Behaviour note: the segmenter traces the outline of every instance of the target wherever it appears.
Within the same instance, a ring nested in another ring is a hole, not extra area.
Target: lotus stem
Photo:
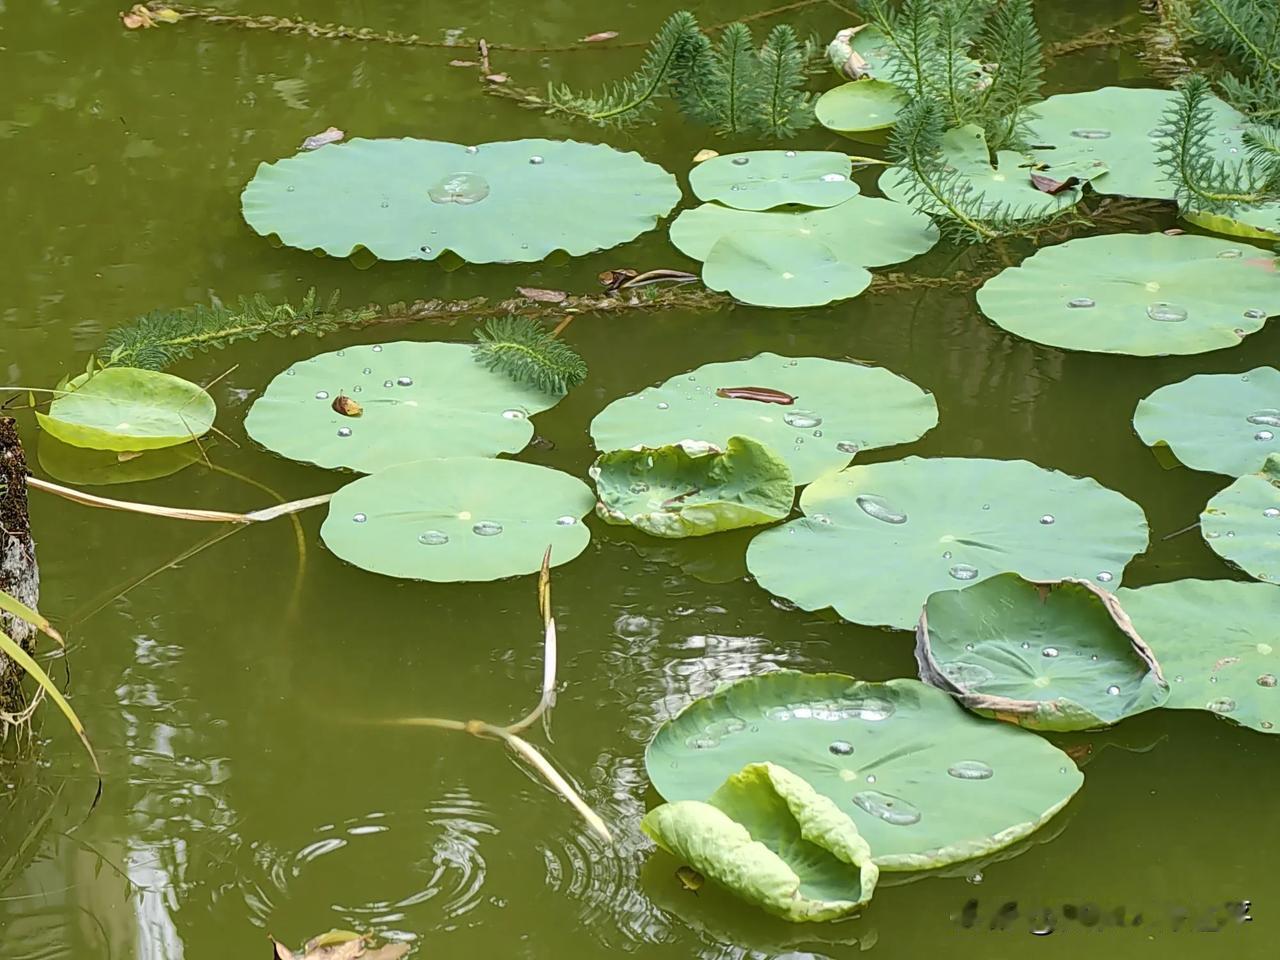
[[[192,521],[244,524],[268,521],[326,503],[331,499],[332,494],[324,494],[280,504],[248,513],[241,513],[170,507],[101,497],[35,477],[28,477],[28,484],[31,488],[54,494],[68,500],[87,506]]]

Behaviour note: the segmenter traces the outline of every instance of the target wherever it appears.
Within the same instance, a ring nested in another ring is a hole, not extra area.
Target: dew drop
[[[1280,518],[1280,508],[1267,508],[1263,510],[1263,518],[1272,519]]]
[[[449,542],[449,538],[447,534],[437,530],[428,530],[419,535],[418,541],[425,545],[442,545]]]
[[[1111,135],[1111,131],[1103,128],[1078,128],[1071,131],[1071,136],[1082,139],[1091,140],[1097,140],[1109,138]]]
[[[808,429],[817,427],[823,422],[821,417],[807,411],[790,411],[783,415],[784,422],[790,426],[800,429]]]
[[[974,644],[970,642],[964,645],[964,649],[968,652],[973,652],[975,648]]]
[[[750,162],[748,157],[741,156],[737,156],[732,158],[731,162],[735,165],[745,165]]]
[[[1222,251],[1217,254],[1217,257],[1221,259],[1234,259],[1242,257],[1242,250],[1235,248],[1231,248]]]
[[[329,392],[322,390],[316,392],[315,399],[320,400],[325,400],[329,398]]]
[[[1043,525],[1051,525],[1055,523],[1055,517],[1047,514],[1040,517],[1039,522]]]
[[[365,367],[362,371],[362,375],[369,375],[373,372],[370,367]]]
[[[510,420],[522,420],[527,418],[527,413],[523,410],[515,408],[508,408],[501,413],[503,417]]]
[[[364,523],[368,520],[366,514],[362,513],[355,513],[352,518],[353,522],[358,523]]]
[[[345,427],[340,427],[337,431],[337,436],[341,438],[346,438],[351,436],[352,432],[351,428]]]
[[[1091,298],[1085,297],[1079,297],[1068,300],[1068,308],[1083,309],[1092,308],[1096,305],[1096,301]]]
[[[843,182],[848,179],[844,174],[838,173],[829,173],[821,176],[820,179],[823,182]]]
[[[286,189],[287,192],[294,192],[296,188],[295,187],[294,185],[288,185]]]
[[[1106,693],[1111,696],[1118,696],[1121,692],[1119,687],[1116,685],[1107,686]]]
[[[578,523],[578,518],[568,515],[558,517],[555,524],[562,526],[571,526]]]
[[[948,571],[950,576],[955,579],[961,581],[970,581],[976,579],[979,574],[978,569],[972,565],[960,563],[952,566]]]
[[[694,749],[711,749],[719,746],[721,738],[704,734],[697,734],[686,739],[686,745]]]
[[[1267,316],[1267,312],[1260,309],[1252,308],[1244,311],[1243,316],[1248,319],[1255,320],[1265,319]]]
[[[918,823],[922,817],[920,811],[906,800],[880,791],[862,791],[852,797],[853,803],[863,810],[893,825],[912,825]]]
[[[428,189],[428,196],[431,201],[440,204],[452,203],[467,205],[483,201],[489,194],[490,188],[487,180],[482,175],[466,172],[458,172],[443,177]]]
[[[432,252],[432,248],[428,245],[424,245],[420,247],[420,251],[424,254],[428,254],[428,255]]]
[[[1108,583],[1114,579],[1114,575],[1109,571],[1102,571],[1097,574],[1096,578],[1099,582]]]
[[[1267,442],[1273,440],[1274,436],[1273,432],[1268,430],[1264,430],[1257,432],[1254,436],[1255,441]]]
[[[473,525],[472,529],[474,533],[480,536],[494,536],[502,533],[503,529],[502,525],[498,523],[490,521],[482,521]]]
[[[412,378],[406,376],[404,377],[399,377],[396,382],[398,386],[406,387],[408,386],[412,386],[413,382]]]
[[[944,551],[942,555],[942,559],[947,560],[952,558],[952,551]]]
[[[967,882],[971,884],[977,885],[982,883],[984,879],[984,874],[980,871],[975,871],[966,878]]]
[[[391,205],[388,200],[385,199],[380,202],[380,208],[387,208]]]
[[[823,436],[823,432],[819,429],[815,429],[812,435],[816,438],[820,438]]]
[[[848,741],[840,740],[836,740],[831,743],[828,748],[831,754],[842,756],[846,756],[852,754],[854,750],[853,746]]]
[[[544,163],[544,158],[539,155],[530,156],[529,163],[533,165],[540,165]]]
[[[1048,658],[1055,658],[1059,656],[1059,651],[1056,647],[1048,646],[1042,649],[1042,656]]]
[[[1260,426],[1280,427],[1280,410],[1268,409],[1258,411],[1247,417],[1247,421],[1252,424]]]
[[[858,453],[859,447],[857,443],[850,441],[840,441],[836,443],[836,449],[841,452],[852,455]]]
[[[1273,687],[1277,686],[1277,677],[1272,674],[1263,674],[1257,678],[1256,684],[1263,687]]]
[[[884,497],[873,494],[857,495],[855,502],[868,516],[881,521],[893,524],[902,524],[907,522],[907,515],[893,507]]]
[[[1147,316],[1152,320],[1164,322],[1180,322],[1187,320],[1188,314],[1186,309],[1178,305],[1162,301],[1157,301],[1150,304],[1146,309]]]
[[[382,352],[383,346],[379,344],[372,347],[372,352]]]
[[[469,154],[476,154],[478,151],[478,146],[470,145],[465,148],[465,152]]]
[[[393,382],[389,379],[383,382],[383,388],[389,388],[393,387]]]
[[[964,760],[956,763],[948,768],[948,774],[954,778],[966,780],[981,780],[990,779],[993,775],[993,769],[986,763],[974,760]]]
[[[1235,710],[1237,705],[1233,699],[1229,698],[1218,698],[1207,703],[1207,709],[1212,712],[1219,714],[1226,714]]]

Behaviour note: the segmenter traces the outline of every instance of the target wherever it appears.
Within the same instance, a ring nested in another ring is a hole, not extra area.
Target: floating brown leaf
[[[344,139],[345,132],[335,127],[331,126],[320,133],[307,137],[302,143],[300,149],[311,151],[331,143],[335,143]]]
[[[523,296],[531,300],[548,303],[560,303],[568,299],[568,294],[564,291],[530,287],[516,287],[517,291]]]
[[[1056,195],[1078,185],[1082,182],[1077,176],[1071,176],[1063,180],[1058,180],[1045,174],[1032,171],[1030,175],[1031,182],[1036,189],[1047,194]]]
[[[510,78],[507,74],[503,73],[491,74],[485,76],[485,80],[491,83],[500,84],[504,84],[508,82]]]
[[[585,43],[605,41],[615,38],[619,35],[617,31],[601,31],[603,32],[594,33],[580,39],[580,41]]]
[[[610,292],[617,290],[620,286],[639,275],[636,270],[628,268],[618,268],[618,269],[602,271],[598,276],[600,283]]]
[[[457,59],[449,61],[448,65],[455,67],[468,67],[479,66],[478,61]]]
[[[744,387],[724,387],[716,389],[716,396],[729,399],[742,399],[782,405],[792,405],[797,398],[782,391],[770,388],[746,386]]]
[[[332,404],[332,409],[336,412],[347,417],[360,417],[363,412],[362,406],[355,400],[343,394],[339,394]]]
[[[181,15],[172,9],[163,7],[154,9],[142,4],[135,4],[129,11],[120,13],[121,22],[128,29],[152,28],[161,23],[174,23],[181,19]]]
[[[409,951],[409,945],[401,943],[391,943],[375,948],[371,947],[372,937],[348,931],[334,930],[316,936],[307,941],[301,953],[297,953],[275,939],[270,937],[274,949],[273,960],[399,960]]]
[[[719,156],[718,152],[709,148],[705,148],[698,151],[693,158],[693,163],[700,163]]]

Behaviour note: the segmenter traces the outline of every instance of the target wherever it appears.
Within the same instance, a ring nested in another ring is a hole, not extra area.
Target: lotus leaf
[[[760,211],[787,204],[824,208],[840,204],[859,193],[858,185],[850,179],[852,164],[847,154],[826,151],[765,150],[717,156],[697,164],[690,174],[690,185],[697,197],[705,201],[717,201],[735,209]]]
[[[575,257],[626,242],[651,228],[680,200],[680,189],[671,174],[634,153],[624,153],[604,145],[539,139],[487,143],[471,147],[428,139],[357,139],[261,166],[242,194],[243,217],[258,234],[278,236],[286,245],[343,257],[364,249],[380,260],[434,260],[447,250],[472,263],[538,261],[559,249]]]
[[[327,467],[373,472],[398,463],[444,456],[489,456],[522,450],[534,433],[528,416],[552,407],[560,397],[517,382],[475,362],[469,344],[402,342],[355,346],[301,360],[275,377],[252,407],[245,421],[246,432],[255,440],[282,455]],[[341,414],[333,408],[340,395],[356,400],[362,411],[358,417]]]
[[[1042,248],[1018,266],[1007,268],[981,286],[976,296],[982,312],[999,326],[1022,338],[1066,349],[1145,356],[1200,353],[1238,344],[1244,336],[1262,329],[1269,315],[1280,313],[1280,287],[1272,270],[1272,256],[1257,248],[1212,237],[1158,234],[1118,234],[1080,238]]]
[[[790,513],[796,493],[789,467],[778,455],[755,439],[732,436],[723,450],[709,443],[690,440],[660,447],[611,451],[602,455],[590,470],[597,487],[597,514],[608,522],[633,526],[655,536],[675,538],[698,536],[781,520]]]
[[[819,97],[815,105],[815,113],[819,122],[829,129],[844,134],[852,134],[884,129],[894,125],[898,112],[909,98],[896,84],[869,78],[847,83],[827,91]]]
[[[916,654],[922,679],[956,696],[971,710],[1037,730],[1076,731],[1114,724],[1128,716],[1161,706],[1169,691],[1150,650],[1135,631],[1113,595],[1084,580],[1033,583],[1013,574],[1003,574],[966,589],[939,591],[928,598],[918,624]]]
[[[128,367],[114,367],[75,377],[58,392],[47,413],[36,413],[40,426],[54,438],[76,447],[114,451],[142,451],[177,446],[202,436],[210,430],[216,415],[216,405],[208,393],[198,385],[167,373]]]
[[[1083,782],[1072,760],[1047,741],[1013,725],[988,722],[967,712],[942,691],[914,680],[899,679],[877,684],[837,674],[808,674],[784,670],[739,680],[696,702],[662,726],[646,751],[646,767],[654,787],[668,801],[707,800],[724,779],[748,764],[766,762],[781,765],[827,797],[854,821],[882,871],[926,869],[988,854],[1026,837],[1061,809]]]
[[[1280,202],[1253,206],[1232,205],[1230,214],[1214,214],[1203,212],[1182,212],[1183,218],[1192,224],[1210,231],[1233,236],[1270,241],[1280,240]]]
[[[40,439],[37,454],[40,465],[52,478],[63,483],[79,486],[104,485],[147,481],[170,476],[201,460],[202,454],[200,447],[194,443],[138,453],[134,452],[80,448],[63,442],[45,433]]]
[[[694,438],[722,447],[735,435],[753,438],[769,447],[787,463],[798,486],[808,483],[824,472],[848,464],[858,451],[913,441],[937,424],[937,409],[934,398],[909,381],[882,368],[813,357],[790,358],[766,352],[746,360],[710,363],[612,403],[591,422],[591,435],[598,450],[609,451],[642,445],[656,447]],[[784,403],[716,395],[718,391],[744,387],[770,390],[794,402]]]
[[[1201,517],[1201,529],[1206,540],[1215,552],[1256,579],[1280,585],[1280,453],[1269,455],[1260,472],[1241,477],[1210,500]]]
[[[546,549],[550,546],[552,566],[572,561],[588,545],[590,533],[580,519],[590,511],[594,500],[588,487],[575,477],[551,469],[514,461],[471,456],[402,463],[348,484],[333,495],[320,535],[335,555],[363,569],[395,577],[443,582],[492,580],[538,571]]]
[[[758,535],[748,548],[747,565],[762,587],[808,610],[833,607],[845,620],[910,630],[915,625],[927,596],[936,592],[973,585],[997,574],[1014,571],[1032,580],[1095,579],[1103,583],[1119,582],[1125,564],[1147,545],[1147,525],[1140,506],[1089,478],[1077,478],[1024,461],[911,457],[900,461],[854,466],[821,477],[805,490],[799,503],[806,516]]]
[[[719,204],[707,204],[681,213],[671,225],[670,239],[684,254],[705,262],[703,280],[712,289],[725,291],[745,302],[765,306],[794,307],[819,305],[860,294],[872,281],[866,268],[905,260],[929,250],[939,237],[929,218],[901,204],[880,199],[856,196],[834,207],[796,212],[734,210]]]
[[[1280,452],[1280,370],[1270,367],[1259,367],[1242,374],[1200,374],[1160,388],[1138,403],[1133,422],[1141,440],[1151,447],[1167,446],[1182,463],[1192,468],[1237,477],[1260,470],[1268,455]]]
[[[642,827],[660,846],[747,901],[791,922],[825,921],[847,916],[870,901],[879,875],[870,850],[850,816],[798,776],[773,763],[752,763],[730,776],[706,801],[684,800],[661,805],[644,816]]]
[[[1171,688],[1167,708],[1206,710],[1253,729],[1269,733],[1280,733],[1280,650],[1276,626],[1280,621],[1280,589],[1268,584],[1230,581],[1181,580],[1117,592],[1119,601],[1156,654]]]
[[[1028,140],[1036,146],[1032,154],[1037,160],[1056,164],[1079,157],[1105,162],[1108,174],[1094,183],[1094,189],[1105,194],[1154,199],[1174,199],[1174,189],[1160,166],[1157,147],[1170,132],[1165,124],[1165,114],[1175,102],[1178,94],[1168,90],[1109,87],[1082,92],[1056,95],[1035,105]],[[1217,98],[1210,98],[1213,126],[1223,134],[1214,145],[1213,159],[1231,163],[1243,156],[1241,131],[1244,120],[1241,114]]]
[[[1082,196],[1079,186],[1066,187],[1054,195],[1040,190],[1031,181],[1030,161],[1019,153],[1006,150],[998,151],[993,164],[983,128],[970,124],[949,130],[942,138],[942,151],[946,161],[972,186],[965,192],[979,194],[986,209],[999,209],[1002,215],[1011,219],[1036,218],[1073,206]],[[879,187],[886,197],[904,204],[909,202],[914,175],[903,167],[889,167],[879,178]],[[1064,181],[1073,174],[1080,179],[1098,175],[1104,168],[1091,169],[1074,162],[1060,179]],[[926,212],[944,213],[940,205],[926,206]]]

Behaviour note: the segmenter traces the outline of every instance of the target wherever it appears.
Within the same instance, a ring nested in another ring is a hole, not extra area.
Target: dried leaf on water
[[[408,952],[410,945],[402,943],[391,943],[375,948],[371,948],[372,938],[368,935],[363,935],[349,931],[333,930],[312,938],[305,944],[301,953],[297,953],[275,939],[271,938],[274,949],[273,960],[398,960]]]
[[[696,895],[705,882],[705,877],[696,870],[688,866],[682,865],[676,870],[675,875],[684,889],[690,891]]]
[[[716,396],[728,399],[742,399],[782,405],[791,405],[798,398],[783,391],[762,387],[744,386],[746,387],[724,387],[716,389]]]
[[[1056,195],[1080,184],[1082,180],[1075,176],[1071,176],[1062,181],[1042,173],[1031,171],[1030,176],[1031,181],[1037,190],[1050,195]]]
[[[156,26],[160,23],[174,23],[181,19],[181,15],[174,10],[169,8],[152,9],[142,4],[135,4],[129,11],[121,12],[120,17],[123,24],[127,29],[151,28]]]
[[[618,269],[602,271],[598,276],[599,281],[609,293],[615,291],[625,283],[639,275],[636,270],[628,268],[618,268]]]
[[[471,67],[479,65],[478,61],[468,60],[456,59],[449,61],[448,65],[455,67]]]
[[[331,126],[318,134],[307,137],[301,144],[301,150],[314,150],[331,143],[335,143],[344,139],[345,132],[335,127]]]
[[[709,148],[705,148],[698,151],[693,158],[693,163],[697,164],[719,156],[718,152]]]
[[[581,38],[580,42],[588,43],[604,41],[616,38],[619,35],[617,31],[603,31],[588,35],[588,36]]]
[[[341,415],[348,417],[360,417],[363,413],[363,408],[358,402],[344,394],[339,394],[332,404],[332,409]]]
[[[567,292],[563,291],[532,287],[517,287],[517,291],[524,297],[531,300],[548,303],[560,303],[569,298]]]
[[[509,82],[509,75],[502,73],[497,74],[487,74],[484,79],[490,83],[503,84]]]

